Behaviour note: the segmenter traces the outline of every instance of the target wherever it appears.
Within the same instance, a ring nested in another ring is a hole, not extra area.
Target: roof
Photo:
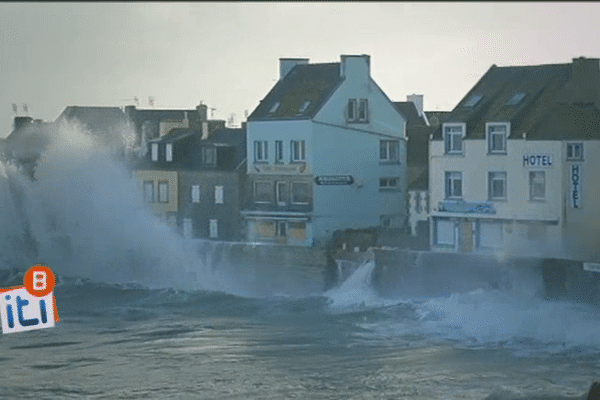
[[[550,64],[546,65],[499,67],[493,65],[450,113],[443,122],[464,122],[467,126],[466,139],[485,139],[485,124],[489,122],[511,122],[511,134],[509,138],[521,138],[524,131],[529,139],[548,139],[548,132],[536,131],[549,124],[549,120],[559,104],[569,104],[566,92],[572,89],[569,82],[572,78],[573,64]],[[563,122],[565,123],[563,133],[554,138],[572,135],[577,136],[579,128],[574,118],[564,117]],[[577,106],[570,105],[562,112],[577,113]],[[435,132],[434,139],[441,139],[441,128]]]
[[[315,64],[301,64],[294,66],[286,76],[275,84],[275,85],[248,118],[248,121],[287,119],[309,119],[313,118],[344,78],[340,76],[340,63],[319,63]]]
[[[5,154],[9,157],[14,156],[19,159],[37,158],[52,141],[55,136],[55,126],[53,123],[41,122],[36,121],[24,125],[18,129],[12,131],[4,141],[4,148]]]
[[[97,137],[107,144],[122,146],[124,144],[123,135],[126,131],[128,125],[128,121],[123,111],[118,107],[102,107],[80,106],[67,106],[54,122],[67,121],[71,123],[76,122],[84,126],[88,132]]]
[[[393,102],[396,109],[404,116],[407,123],[407,129],[411,126],[427,126],[426,122],[423,117],[419,115],[418,111],[414,103],[410,101],[404,102]]]

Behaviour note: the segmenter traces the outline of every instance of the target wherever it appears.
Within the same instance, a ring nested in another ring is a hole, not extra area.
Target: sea
[[[549,300],[522,281],[496,288],[482,286],[446,293],[420,294],[418,289],[384,298],[372,284],[373,262],[359,264],[350,276],[330,289],[286,292],[285,286],[256,291],[255,283],[277,265],[254,270],[252,279],[233,268],[223,270],[217,265],[201,265],[166,224],[156,220],[145,206],[131,174],[77,128],[69,127],[54,135],[59,139],[46,150],[36,169],[36,181],[21,177],[18,167],[0,163],[0,276],[0,288],[22,284],[24,271],[35,262],[49,265],[58,277],[54,293],[60,320],[51,328],[0,335],[0,399],[469,399],[503,400],[508,399],[584,399],[592,382],[600,380],[600,308],[582,303]],[[32,246],[22,246],[21,233],[25,228]]]

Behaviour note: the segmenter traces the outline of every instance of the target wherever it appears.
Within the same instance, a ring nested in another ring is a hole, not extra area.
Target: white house
[[[493,253],[503,256],[530,256],[560,258],[597,262],[600,258],[600,147],[600,77],[599,60],[580,57],[567,64],[509,67],[492,66],[449,115],[430,141],[430,191],[431,199],[430,238],[431,248],[439,251]]]
[[[406,148],[405,119],[370,76],[370,57],[366,55],[342,55],[340,62],[311,64],[308,59],[280,59],[280,79],[249,117],[247,124],[248,179],[247,196],[248,200],[243,211],[247,240],[253,242],[271,242],[308,246],[321,244],[337,230],[385,227],[390,228],[404,227],[406,215]]]

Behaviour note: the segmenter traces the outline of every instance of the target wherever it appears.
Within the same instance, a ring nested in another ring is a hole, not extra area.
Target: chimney
[[[598,104],[600,97],[600,59],[580,57],[573,59],[572,68],[572,78],[574,85],[575,93],[574,102],[579,102],[583,103],[594,102]]]
[[[280,66],[280,75],[279,80],[281,80],[292,70],[294,66],[308,64],[310,60],[307,58],[279,58]]]
[[[341,77],[359,78],[361,77],[366,78],[370,77],[370,55],[341,55],[340,74]]]
[[[207,121],[203,121],[202,124],[202,131],[201,140],[203,140],[207,139],[209,135],[208,128],[208,123]]]
[[[33,118],[28,116],[14,116],[13,128],[15,131],[20,129],[33,121]]]
[[[197,106],[196,109],[199,115],[200,121],[207,121],[207,112],[208,108],[207,105],[203,104],[201,104]]]
[[[415,106],[417,110],[420,117],[424,116],[423,115],[423,97],[425,96],[418,94],[407,95],[407,101],[412,102]]]

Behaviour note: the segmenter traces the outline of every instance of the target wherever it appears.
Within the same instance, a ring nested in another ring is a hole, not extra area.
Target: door
[[[463,221],[459,224],[460,230],[459,234],[460,248],[460,252],[473,252],[473,225],[471,221]]]

